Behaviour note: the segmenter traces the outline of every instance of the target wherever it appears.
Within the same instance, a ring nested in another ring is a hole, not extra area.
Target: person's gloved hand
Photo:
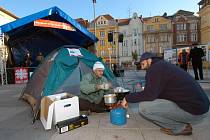
[[[111,86],[109,83],[104,83],[104,90],[108,90]]]
[[[107,83],[102,83],[104,84],[96,85],[96,88],[100,90],[100,89],[104,90],[108,90],[111,86],[111,84]]]

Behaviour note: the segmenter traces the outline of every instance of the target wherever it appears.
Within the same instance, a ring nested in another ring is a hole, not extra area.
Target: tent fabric
[[[34,72],[22,93],[20,98],[27,101],[31,105],[34,117],[35,119],[38,113],[40,104],[42,97],[50,95],[59,93],[66,92],[76,95],[80,94],[80,82],[83,75],[92,71],[93,64],[97,61],[99,61],[103,63],[102,60],[95,55],[91,53],[87,50],[78,46],[72,45],[65,45],[60,48],[55,50],[44,59],[44,60]],[[113,85],[117,86],[117,82],[115,77],[110,69],[105,65],[104,75]],[[81,52],[82,56],[73,56],[69,55],[69,49],[77,49]]]
[[[7,44],[9,52],[9,56],[8,67],[17,67],[24,66],[26,54],[30,53],[32,62],[29,67],[37,67],[36,56],[41,52],[44,57],[54,50],[59,46],[68,45],[75,45],[80,46],[87,49],[90,46],[99,40],[95,36],[84,27],[75,20],[61,10],[57,7],[53,7],[48,9],[47,9],[31,15],[18,19],[14,21],[1,26],[0,27],[1,32],[8,36]],[[62,29],[43,27],[34,26],[34,21],[39,19],[50,20],[60,22],[71,25],[76,31],[71,31]]]
[[[102,61],[101,59],[94,55],[90,53],[86,50],[82,48],[80,48],[80,50],[83,56],[81,57],[69,56],[68,50],[66,49],[61,49],[55,59],[51,67],[52,67],[49,73],[50,76],[48,78],[46,82],[45,87],[43,91],[43,95],[46,96],[53,94],[53,93],[59,86],[63,84],[63,81],[65,81],[69,74],[70,76],[80,63],[81,64],[80,62],[84,63],[88,67],[92,69],[93,66],[96,61]],[[105,69],[104,74],[109,81],[111,81],[114,77],[108,67],[105,64]],[[71,61],[65,61],[69,59],[71,59]],[[81,75],[81,70],[80,73]]]
[[[73,19],[60,9],[59,8],[55,6],[45,10],[39,12],[25,17],[23,18],[17,19],[17,20],[6,24],[1,26],[0,27],[2,33],[6,33],[15,29],[19,29],[17,28],[22,27],[20,30],[24,27],[21,26],[25,26],[30,23],[38,19],[47,18],[45,17],[53,18],[51,19],[58,17],[56,16],[60,16],[59,21],[65,21],[65,20],[76,28],[76,30],[81,32],[87,36],[88,37],[95,42],[99,41],[98,40],[96,37],[80,24],[75,20]]]

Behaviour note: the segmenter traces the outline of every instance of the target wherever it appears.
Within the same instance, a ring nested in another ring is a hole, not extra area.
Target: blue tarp
[[[24,61],[24,57],[27,53],[31,54],[32,59],[36,60],[35,59],[38,53],[41,52],[45,56],[47,55],[55,49],[63,45],[75,45],[80,46],[86,48],[91,45],[92,45],[99,40],[96,37],[84,27],[75,20],[61,10],[57,7],[54,7],[47,9],[31,15],[18,19],[17,20],[1,26],[0,27],[1,32],[6,34],[9,38],[7,45],[10,49],[11,55],[11,59],[13,59],[14,64],[11,65],[16,66],[20,66]],[[61,22],[69,24],[75,28],[75,31],[71,31],[62,29],[51,28],[41,27],[34,26],[34,21],[40,19],[49,20]]]
[[[83,34],[94,42],[96,42],[99,40],[96,37],[85,28],[79,24],[76,20],[73,19],[68,15],[62,11],[62,10],[55,6],[55,7],[50,8],[39,12],[25,17],[1,26],[0,27],[2,33],[7,33],[20,27],[21,27],[20,31],[28,24],[29,24],[34,21],[38,19],[44,19],[42,18],[49,19],[56,19],[54,20],[59,21],[69,23],[75,27],[76,28],[76,32],[81,32],[81,34]]]

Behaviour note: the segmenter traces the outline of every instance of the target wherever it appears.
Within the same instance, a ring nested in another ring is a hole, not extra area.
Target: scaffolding
[[[8,83],[7,80],[7,74],[6,65],[8,54],[7,49],[4,42],[5,42],[4,39],[4,34],[0,32],[0,70],[1,76],[0,74],[1,78],[1,83],[2,85],[6,85]]]

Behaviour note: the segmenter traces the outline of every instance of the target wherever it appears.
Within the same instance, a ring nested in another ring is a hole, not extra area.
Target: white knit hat
[[[93,66],[93,70],[99,69],[103,69],[104,71],[105,68],[103,64],[100,62],[99,61],[95,62],[95,64]]]

